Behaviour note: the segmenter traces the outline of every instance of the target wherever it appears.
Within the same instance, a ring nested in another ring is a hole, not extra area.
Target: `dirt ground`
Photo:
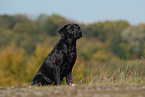
[[[98,86],[74,86],[76,87],[68,86],[52,86],[38,87],[34,86],[36,87],[26,86],[28,87],[17,86],[7,87],[9,88],[0,87],[0,97],[145,97],[145,85],[137,85],[133,86],[102,86],[104,87]]]

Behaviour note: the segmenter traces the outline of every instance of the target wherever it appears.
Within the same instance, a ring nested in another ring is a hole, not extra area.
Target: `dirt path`
[[[0,97],[145,97],[145,85],[141,85],[139,86],[130,86],[132,87],[126,86],[117,87],[111,86],[106,87],[92,86],[78,86],[74,87],[68,86],[61,86],[41,87],[23,87],[15,86],[17,87],[6,88],[0,87]]]

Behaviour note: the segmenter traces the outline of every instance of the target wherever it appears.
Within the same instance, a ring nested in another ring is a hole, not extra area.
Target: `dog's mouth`
[[[78,39],[82,38],[83,34],[82,36],[82,32],[79,32],[77,36],[78,36],[77,39]]]

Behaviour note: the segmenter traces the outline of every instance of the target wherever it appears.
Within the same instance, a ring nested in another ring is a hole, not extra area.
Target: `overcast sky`
[[[16,14],[24,14],[35,17],[41,14],[41,13],[50,15],[55,13],[56,14],[66,17],[68,19],[77,21],[83,23],[91,23],[100,21],[104,21],[108,20],[112,21],[117,20],[127,20],[129,23],[134,24],[144,23],[145,25],[145,0],[0,0],[0,15],[7,14],[13,15]]]

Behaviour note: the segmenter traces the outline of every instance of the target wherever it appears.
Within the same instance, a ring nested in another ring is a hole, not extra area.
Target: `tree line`
[[[84,24],[78,23],[81,27],[82,31],[83,31],[86,38],[95,38],[103,42],[108,47],[110,51],[120,58],[125,57],[129,59],[132,58],[137,58],[137,57],[145,55],[145,24],[140,24],[135,26],[131,25],[126,21],[106,21],[104,22],[98,22],[90,24]],[[10,30],[13,31],[11,38],[6,34],[8,33],[3,33],[3,31],[2,30],[0,34],[1,39],[0,44],[2,46],[8,44],[11,40],[15,41],[17,46],[20,46],[24,48],[27,52],[31,54],[34,51],[36,42],[43,42],[44,39],[41,39],[41,36],[48,36],[52,37],[54,36],[58,36],[57,30],[58,31],[64,24],[77,22],[69,20],[61,16],[54,14],[49,16],[44,14],[40,14],[36,20],[32,20],[30,19],[25,15],[16,15],[12,16],[8,15],[1,15],[0,18],[0,29]]]

